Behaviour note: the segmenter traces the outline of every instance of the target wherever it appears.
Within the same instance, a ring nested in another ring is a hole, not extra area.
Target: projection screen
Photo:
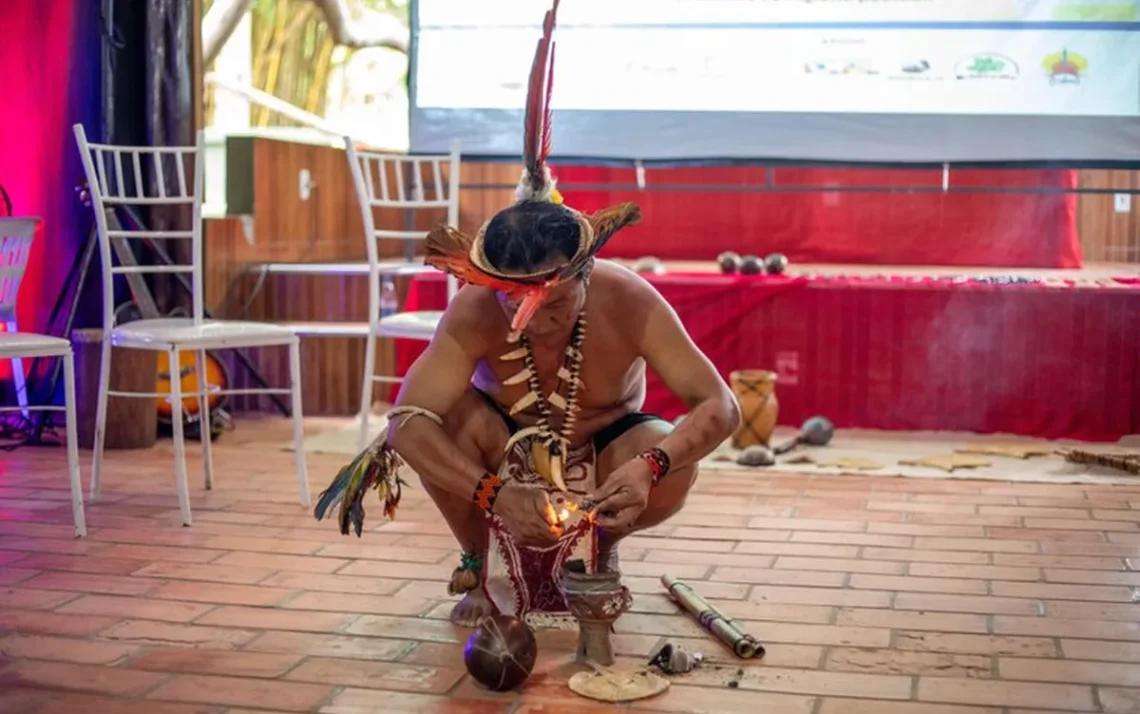
[[[553,103],[556,113],[555,156],[567,159],[671,161],[748,159],[907,163],[1055,163],[1075,165],[1140,165],[1140,0],[561,0]],[[414,152],[444,152],[458,139],[466,156],[514,158],[519,154],[526,81],[547,0],[412,0],[411,143]]]

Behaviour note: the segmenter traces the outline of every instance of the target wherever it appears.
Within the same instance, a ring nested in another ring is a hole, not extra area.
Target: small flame
[[[569,518],[571,510],[568,507],[567,508],[563,508],[559,514],[559,521],[565,522]]]

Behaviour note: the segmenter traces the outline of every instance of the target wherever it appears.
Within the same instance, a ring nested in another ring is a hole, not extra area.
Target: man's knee
[[[501,416],[489,405],[484,397],[472,387],[443,417],[443,429],[463,454],[488,470],[497,471],[505,445],[510,437],[509,431]]]
[[[636,530],[653,527],[677,514],[683,507],[697,477],[698,467],[693,465],[671,471],[665,475],[650,494],[647,506],[635,526]],[[616,439],[598,456],[598,478],[600,484],[614,471],[646,450],[659,444],[672,430],[672,425],[663,421],[648,421],[634,427]]]
[[[672,471],[665,475],[651,493],[645,513],[648,518],[655,521],[654,525],[674,516],[682,509],[696,480],[698,472],[698,466],[695,465]]]

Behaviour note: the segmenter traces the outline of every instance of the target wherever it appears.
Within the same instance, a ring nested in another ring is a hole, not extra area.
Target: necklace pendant
[[[539,396],[535,391],[530,391],[522,397],[510,408],[509,413],[510,416],[514,416],[532,405],[536,404],[538,402]]]
[[[540,477],[563,492],[568,492],[564,479],[566,454],[563,445],[556,436],[540,437],[531,440],[531,456],[537,472]]]

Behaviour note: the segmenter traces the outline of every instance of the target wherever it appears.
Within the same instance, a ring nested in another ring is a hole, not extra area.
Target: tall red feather
[[[524,150],[523,159],[532,192],[539,193],[544,188],[545,180],[544,166],[551,149],[551,100],[553,83],[554,31],[559,0],[554,0],[552,7],[545,15],[542,36],[538,41],[529,79],[524,128]]]
[[[552,139],[552,110],[551,103],[554,73],[555,51],[555,46],[552,41],[549,50],[545,97],[543,109],[543,126],[542,145],[539,155],[538,162],[540,166],[544,165],[551,151]]]

